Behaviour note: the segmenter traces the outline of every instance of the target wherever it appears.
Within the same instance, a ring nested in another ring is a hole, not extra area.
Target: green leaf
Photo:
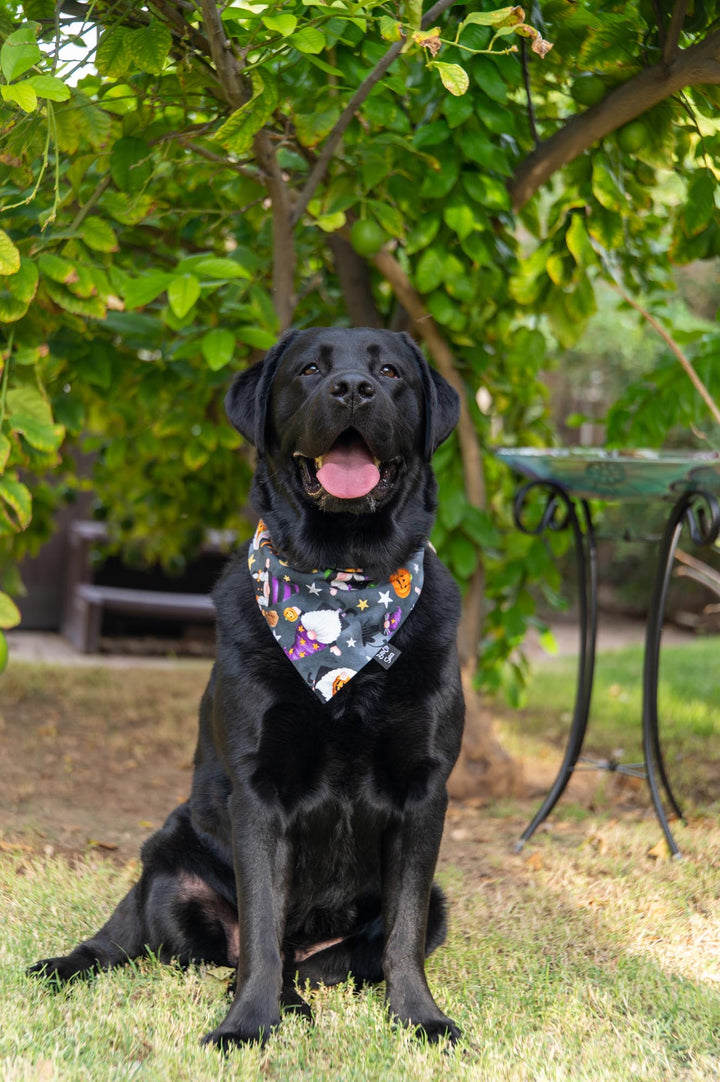
[[[387,203],[384,203],[378,200],[368,200],[367,205],[371,208],[373,213],[384,230],[390,235],[400,239],[404,238],[404,223],[403,216],[397,208]]]
[[[460,32],[468,25],[475,25],[495,27],[506,25],[522,24],[525,14],[518,14],[523,10],[515,5],[489,12],[474,12],[468,15],[460,25]]]
[[[52,415],[49,403],[37,388],[28,384],[22,384],[18,386],[12,386],[8,389],[6,399],[8,412],[13,417],[13,427],[18,428],[15,417],[16,413],[24,417],[28,417],[42,424],[52,425]]]
[[[448,204],[443,211],[443,217],[446,223],[458,236],[462,240],[471,234],[476,227],[476,223],[475,216],[471,207],[466,204]]]
[[[305,26],[291,35],[290,40],[293,46],[301,52],[307,54],[317,54],[323,51],[325,44],[325,35],[315,27]]]
[[[61,79],[54,76],[39,74],[30,77],[27,82],[35,91],[38,97],[50,100],[56,102],[61,102],[69,100],[71,95],[70,89]]]
[[[83,240],[88,247],[94,250],[108,253],[118,251],[118,242],[114,231],[108,222],[97,216],[91,215],[84,220],[81,227],[81,235]]]
[[[11,519],[18,530],[24,530],[32,519],[32,500],[30,492],[26,486],[16,478],[4,474],[0,479],[0,497],[12,512]]]
[[[295,31],[298,22],[297,17],[291,14],[270,14],[262,16],[262,20],[265,26],[270,30],[278,33],[284,37],[289,37]]]
[[[246,153],[252,145],[254,137],[274,111],[278,101],[278,90],[275,81],[270,79],[266,81],[257,73],[253,71],[252,78],[253,94],[249,101],[240,106],[223,124],[214,135],[213,139],[219,142],[227,149],[236,154]]]
[[[442,283],[444,274],[444,260],[443,255],[437,248],[428,248],[423,253],[418,263],[415,275],[415,285],[421,293],[428,293],[435,289]]]
[[[476,545],[466,537],[460,534],[456,534],[450,538],[448,545],[448,554],[453,568],[457,576],[462,580],[469,579],[478,565],[479,559],[479,551]]]
[[[198,441],[192,441],[186,445],[183,451],[183,462],[189,470],[195,471],[201,468],[209,459],[210,455],[207,449]]]
[[[184,318],[199,298],[200,294],[200,285],[196,276],[192,274],[185,274],[174,278],[168,287],[168,298],[171,309],[178,319]]]
[[[5,593],[0,591],[0,628],[7,629],[17,626],[21,621],[21,616],[17,607],[10,597]]]
[[[692,237],[707,226],[715,211],[715,193],[717,182],[713,174],[707,168],[698,171],[693,177],[688,187],[687,202],[682,214],[683,223],[687,234]]]
[[[52,423],[47,424],[26,413],[13,413],[12,418],[13,429],[21,434],[30,445],[37,450],[46,453],[53,453],[58,450],[65,436],[64,426]]]
[[[154,18],[147,26],[132,30],[127,35],[127,47],[133,60],[142,71],[152,74],[160,74],[170,54],[172,46],[172,37],[170,29]]]
[[[383,40],[391,42],[396,42],[402,40],[403,35],[402,30],[402,24],[392,17],[387,15],[380,16],[379,25],[380,34]]]
[[[616,178],[602,158],[597,157],[593,160],[592,173],[592,190],[599,203],[608,210],[615,211],[624,211],[628,205],[628,198],[621,188]]]
[[[34,111],[37,107],[38,102],[37,95],[35,91],[30,84],[29,80],[8,86],[4,85],[0,86],[0,93],[3,100],[15,103],[25,112],[29,113]]]
[[[578,266],[584,268],[598,261],[593,248],[586,228],[581,216],[573,213],[565,238],[567,246]]]
[[[129,43],[130,32],[122,26],[114,26],[113,28],[104,32],[101,37],[96,51],[95,60],[96,67],[101,74],[113,79],[123,76],[130,70],[133,62],[133,56]]]
[[[235,260],[225,257],[203,257],[193,263],[192,270],[196,274],[220,280],[233,280],[239,278],[248,279],[252,276],[248,270]]]
[[[465,94],[469,87],[469,78],[467,72],[460,65],[434,61],[431,66],[437,70],[443,84],[448,91],[455,96],[461,96]]]
[[[20,255],[19,251],[9,236],[4,230],[0,230],[0,275],[15,275],[20,268]]]
[[[41,253],[38,259],[38,265],[41,273],[52,280],[62,284],[66,284],[76,277],[76,273],[74,265],[69,261],[58,256],[53,253]]]
[[[216,371],[222,368],[232,359],[235,349],[235,339],[233,334],[228,330],[221,328],[216,328],[205,334],[201,340],[201,350],[208,366],[211,370]]]
[[[24,26],[8,36],[0,49],[0,68],[7,82],[11,82],[25,73],[42,59],[42,55],[36,41],[36,34],[33,26]]]
[[[303,114],[296,114],[295,119],[295,128],[299,141],[303,146],[312,147],[322,140],[333,129],[340,115],[339,106],[333,105],[329,109]]]
[[[266,350],[270,348],[274,345],[276,338],[275,334],[260,327],[252,326],[241,326],[235,329],[237,337],[241,342],[258,349]]]
[[[9,438],[5,434],[0,434],[0,474],[4,471],[7,465],[12,448],[12,444]]]
[[[140,192],[152,175],[151,151],[147,141],[137,136],[126,136],[121,138],[113,145],[110,155],[110,172],[115,185],[122,191],[133,193]]]
[[[161,293],[165,291],[173,280],[173,275],[158,271],[145,273],[142,277],[125,282],[123,295],[126,308],[130,309],[141,308],[155,300]]]
[[[26,313],[36,293],[39,275],[37,265],[30,259],[21,258],[20,269],[14,274],[0,277],[0,321],[14,322],[22,318]]]
[[[412,255],[428,246],[436,236],[441,223],[440,216],[433,214],[425,214],[416,224],[408,235],[406,246],[406,251],[408,255]]]
[[[464,531],[473,542],[482,549],[497,548],[501,542],[499,533],[491,515],[486,511],[471,505],[466,505],[462,520],[462,526]]]

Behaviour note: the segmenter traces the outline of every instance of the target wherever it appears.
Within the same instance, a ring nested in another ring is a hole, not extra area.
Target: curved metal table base
[[[563,487],[552,482],[535,480],[522,486],[515,497],[514,520],[521,532],[538,535],[547,530],[572,529],[578,576],[579,600],[579,656],[577,688],[572,722],[563,760],[554,782],[543,803],[515,845],[515,851],[519,853],[541,823],[548,817],[563,793],[575,769],[583,769],[581,754],[590,711],[594,673],[597,627],[597,546],[590,510],[586,500],[573,498]],[[586,768],[603,769],[645,778],[648,782],[654,808],[672,856],[677,859],[681,854],[671,832],[664,805],[666,801],[674,815],[683,820],[683,814],[670,786],[660,746],[657,699],[661,637],[668,591],[675,552],[684,526],[688,526],[691,539],[699,546],[713,543],[720,532],[720,506],[712,494],[702,491],[684,492],[673,506],[661,541],[655,582],[650,602],[645,641],[643,687],[643,763],[623,765],[612,760],[597,762]],[[530,522],[527,496],[537,487],[548,491],[547,502],[538,522]]]

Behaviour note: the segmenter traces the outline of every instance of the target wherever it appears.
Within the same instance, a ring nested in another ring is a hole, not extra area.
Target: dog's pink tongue
[[[380,474],[367,447],[361,442],[354,442],[350,444],[336,444],[325,454],[322,467],[317,471],[317,476],[324,489],[330,494],[341,499],[352,499],[366,496],[380,481]]]

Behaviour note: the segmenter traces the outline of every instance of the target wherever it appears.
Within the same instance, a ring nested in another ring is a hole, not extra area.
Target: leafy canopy
[[[446,348],[457,385],[464,387],[469,431],[442,448],[437,461],[443,498],[435,540],[461,583],[486,572],[483,660],[491,681],[533,617],[532,581],[552,597],[558,580],[544,542],[507,531],[512,480],[484,452],[494,443],[552,441],[542,373],[579,339],[594,310],[597,280],[618,278],[630,292],[670,293],[673,265],[720,254],[716,198],[717,86],[687,84],[643,109],[642,81],[673,45],[678,62],[692,50],[713,47],[719,3],[689,4],[678,33],[669,4],[547,0],[528,11],[489,3],[420,5],[320,0],[220,5],[210,2],[0,2],[0,125],[0,317],[3,333],[0,414],[0,533],[7,591],[19,589],[13,561],[46,535],[53,503],[78,485],[74,456],[79,448],[94,456],[92,487],[117,540],[173,567],[196,548],[208,526],[248,531],[245,508],[251,465],[249,453],[222,417],[222,396],[232,371],[261,355],[284,326],[369,321],[398,327],[415,303]],[[527,199],[529,164],[546,162],[557,131],[575,139],[562,173],[552,172],[539,197]],[[633,438],[638,396],[615,421],[614,438]],[[593,112],[604,108],[611,117],[598,137]],[[467,450],[473,440],[483,453],[474,464]],[[696,347],[713,358],[715,338]],[[70,43],[80,59],[64,61]]]

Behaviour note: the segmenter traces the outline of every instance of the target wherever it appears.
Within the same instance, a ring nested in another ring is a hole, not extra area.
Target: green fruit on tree
[[[9,653],[7,641],[4,634],[0,631],[0,672],[4,671],[7,665]]]
[[[650,133],[646,124],[643,120],[638,118],[621,127],[616,133],[616,140],[620,148],[626,153],[632,154],[638,151],[648,143]]]
[[[601,76],[591,73],[581,73],[573,82],[570,91],[571,96],[576,103],[583,106],[589,107],[598,103],[605,97],[607,90],[605,82]]]
[[[387,235],[380,225],[371,219],[360,219],[353,224],[350,234],[352,246],[360,256],[370,257],[378,253],[388,239]]]

